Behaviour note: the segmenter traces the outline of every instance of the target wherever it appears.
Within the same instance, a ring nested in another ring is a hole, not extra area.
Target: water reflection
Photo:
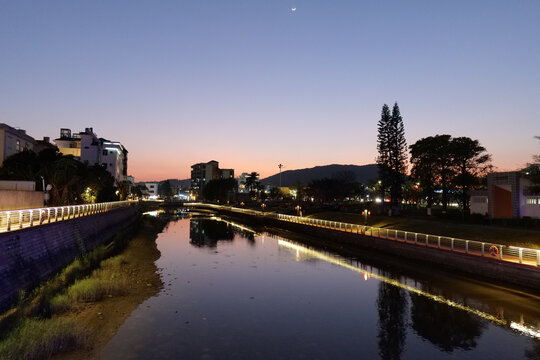
[[[477,346],[477,340],[481,335],[487,324],[479,318],[465,311],[453,309],[445,304],[433,301],[423,296],[415,294],[410,294],[411,304],[411,327],[422,337],[446,352],[451,352],[457,349],[470,350]]]
[[[393,276],[386,272],[361,263],[357,260],[346,258],[322,251],[273,235],[267,235],[278,239],[278,244],[295,251],[298,259],[315,258],[361,273],[364,280],[374,278],[388,285],[379,290],[378,304],[381,327],[397,321],[397,329],[383,330],[393,332],[399,339],[403,313],[401,306],[406,307],[407,301],[402,292],[390,290],[387,286],[407,291],[412,302],[411,319],[414,330],[443,350],[456,349],[472,349],[475,345],[475,339],[481,335],[484,324],[481,319],[515,330],[525,335],[540,339],[540,310],[536,297],[526,298],[522,296],[486,288],[471,282],[464,287],[455,286],[450,293],[430,283],[402,276]],[[436,333],[435,329],[453,338],[442,341]],[[450,323],[443,329],[435,327],[450,320],[458,323]],[[397,354],[400,347],[399,340],[390,354]],[[506,308],[501,305],[503,301],[514,306]],[[433,329],[429,330],[426,324],[431,321]],[[379,340],[384,340],[386,335],[382,334]],[[393,295],[397,301],[389,300]],[[425,309],[420,316],[422,305]]]
[[[302,236],[298,242],[266,233],[260,235],[246,227],[208,216],[204,217],[193,215],[192,219],[171,222],[170,227],[156,240],[162,256],[157,262],[165,287],[160,294],[144,303],[126,322],[104,352],[102,359],[198,358],[219,359],[346,359],[359,358],[406,359],[431,358],[488,359],[494,357],[509,359],[537,358],[540,351],[538,343],[520,334],[533,336],[538,328],[540,313],[537,300],[466,279],[444,276],[420,269],[409,269],[374,259],[370,254],[357,254],[358,258],[345,257],[308,247],[301,242],[310,240]]]
[[[230,241],[234,240],[234,232],[232,227],[226,223],[202,218],[197,219],[192,219],[190,223],[190,244],[197,247],[208,247],[212,248],[217,246],[218,241]]]
[[[389,360],[400,359],[405,345],[406,332],[407,296],[406,292],[402,289],[385,282],[380,282],[379,286],[377,302],[377,309],[379,318],[377,339],[378,338],[379,354],[382,360]]]
[[[248,240],[251,245],[255,245],[255,232],[240,225],[215,217],[197,216],[199,217],[193,217],[190,222],[190,243],[196,247],[203,247],[216,248],[218,241],[233,241],[236,234]]]

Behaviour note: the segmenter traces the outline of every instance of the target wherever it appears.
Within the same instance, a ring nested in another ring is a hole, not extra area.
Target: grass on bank
[[[72,285],[63,293],[58,294],[49,300],[49,306],[51,313],[55,314],[64,312],[71,309],[79,302],[94,302],[99,301],[108,296],[117,296],[126,294],[128,286],[128,275],[121,270],[127,263],[122,255],[120,255],[103,261],[100,267],[92,272],[91,276],[77,281]]]
[[[495,243],[506,245],[526,247],[529,248],[540,249],[540,230],[524,229],[494,225],[466,224],[451,220],[444,220],[436,218],[432,219],[427,219],[404,216],[400,217],[370,216],[368,220],[368,225],[370,226],[437,235],[471,240]],[[356,224],[364,224],[365,220],[364,216],[359,214],[336,212],[321,212],[308,215],[312,218]]]
[[[66,352],[76,348],[87,347],[90,343],[87,333],[78,328],[77,324],[64,318],[53,317],[52,315],[71,310],[78,302],[98,301],[109,295],[113,296],[127,293],[127,274],[120,269],[126,264],[124,257],[119,254],[135,234],[136,227],[119,233],[108,246],[99,246],[82,257],[75,260],[55,276],[29,292],[21,291],[17,305],[14,309],[0,315],[0,360],[34,360],[48,358],[54,354]],[[152,219],[143,219],[141,224],[156,234],[163,229],[164,224]]]
[[[128,279],[122,268],[127,263],[122,255],[117,256],[98,262],[99,257],[106,254],[104,247],[96,249],[91,255],[92,261],[85,258],[76,260],[62,271],[57,277],[42,285],[33,292],[39,296],[39,301],[29,303],[16,318],[11,321],[4,337],[0,337],[0,360],[19,360],[45,359],[55,354],[68,351],[85,346],[89,343],[87,334],[78,328],[75,322],[60,318],[41,317],[40,311],[50,315],[62,313],[72,309],[82,302],[97,302],[108,296],[124,295],[127,291]],[[61,292],[52,297],[60,284],[68,281],[72,282],[65,292]],[[80,279],[79,277],[89,272],[90,263],[98,264],[98,268],[91,272],[90,276]]]
[[[87,346],[88,342],[87,336],[81,331],[79,331],[73,322],[65,319],[27,319],[18,326],[5,338],[0,343],[0,359],[11,360],[27,360],[48,358],[55,354],[73,349],[77,347]]]

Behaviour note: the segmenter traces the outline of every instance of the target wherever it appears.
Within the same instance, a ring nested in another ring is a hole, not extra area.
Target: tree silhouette
[[[378,123],[378,128],[377,149],[379,154],[377,160],[379,174],[383,187],[390,190],[391,204],[397,205],[402,195],[402,188],[405,178],[405,174],[407,167],[407,147],[405,137],[403,121],[397,101],[393,107],[391,115],[388,105],[384,104],[381,113],[381,118]]]
[[[451,352],[457,349],[469,350],[475,348],[477,339],[481,336],[482,332],[486,326],[483,321],[468,313],[462,310],[453,308],[445,304],[437,302],[420,295],[415,294],[411,294],[411,321],[413,330],[419,335],[441,349],[446,352]]]
[[[473,140],[467,137],[459,137],[452,139],[450,149],[452,156],[452,161],[456,174],[453,181],[456,186],[461,189],[461,195],[462,207],[464,211],[469,210],[469,191],[472,186],[478,183],[480,178],[486,175],[492,168],[490,163],[491,159],[491,155],[487,153],[485,148],[481,146],[478,140]]]
[[[379,319],[378,328],[378,344],[380,357],[384,360],[395,360],[400,359],[405,346],[406,328],[406,311],[407,303],[406,292],[402,289],[385,282],[380,282],[378,293],[377,306]]]

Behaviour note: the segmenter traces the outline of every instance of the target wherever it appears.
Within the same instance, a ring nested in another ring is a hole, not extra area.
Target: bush
[[[7,360],[27,360],[48,358],[57,353],[71,350],[78,346],[87,344],[87,336],[75,328],[74,322],[63,319],[52,319],[42,320],[28,319],[23,322],[4,339],[0,343],[0,358]]]

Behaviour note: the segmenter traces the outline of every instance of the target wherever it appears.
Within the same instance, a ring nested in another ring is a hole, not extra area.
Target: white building
[[[159,182],[147,182],[143,183],[145,184],[147,190],[147,194],[148,198],[158,198],[159,196],[158,190],[159,184]]]
[[[120,143],[102,138],[98,138],[97,134],[93,132],[93,128],[86,128],[84,132],[76,133],[72,134],[70,129],[61,129],[59,138],[54,140],[60,152],[65,155],[71,155],[82,162],[90,166],[97,165],[101,165],[115,178],[116,182],[124,181],[127,175],[127,160],[128,150]]]
[[[540,193],[534,193],[531,189],[531,182],[520,172],[502,172],[490,173],[487,178],[488,182],[488,213],[491,218],[519,218],[523,217],[540,218]]]

